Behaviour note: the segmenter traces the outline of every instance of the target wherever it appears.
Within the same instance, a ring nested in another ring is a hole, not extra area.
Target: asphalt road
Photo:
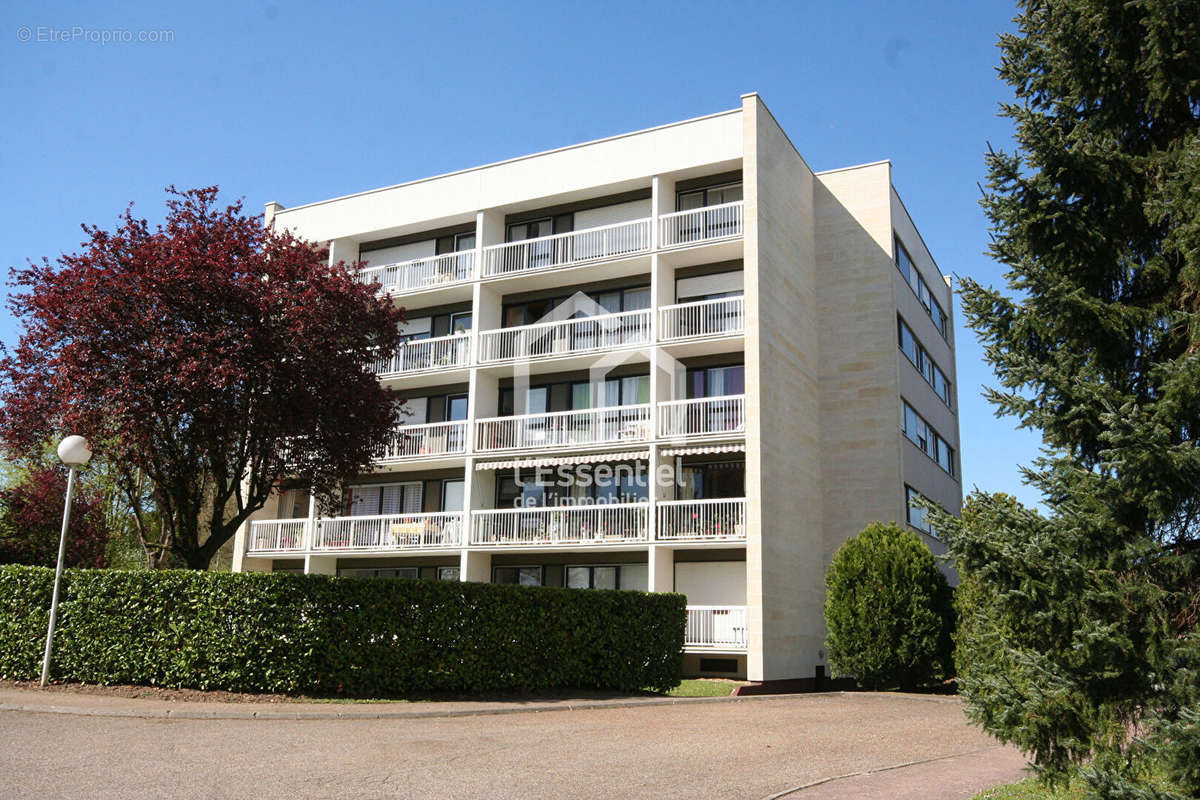
[[[990,785],[1020,778],[1021,758],[967,725],[954,698],[851,694],[796,696],[733,702],[417,719],[243,720],[155,719],[0,711],[0,798],[21,798],[239,798],[616,798],[765,798],[782,795],[795,800],[878,797],[965,798]],[[849,775],[802,790],[796,787]]]

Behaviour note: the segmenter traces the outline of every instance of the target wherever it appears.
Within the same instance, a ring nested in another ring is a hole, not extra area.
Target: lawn
[[[706,697],[729,696],[737,686],[742,685],[742,682],[729,680],[713,679],[684,679],[680,685],[667,692],[668,697]]]
[[[1086,796],[1081,788],[1073,783],[1071,787],[1061,788],[1050,788],[1031,778],[1017,783],[1004,785],[989,789],[975,796],[974,800],[1083,800]]]

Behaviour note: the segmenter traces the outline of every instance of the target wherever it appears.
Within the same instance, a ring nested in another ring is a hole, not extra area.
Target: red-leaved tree
[[[19,454],[33,453],[66,432],[84,434],[112,469],[134,515],[152,566],[165,566],[172,552],[189,567],[202,569],[252,513],[263,507],[281,478],[301,477],[319,494],[332,492],[346,479],[366,468],[395,421],[394,394],[380,386],[370,365],[397,347],[403,312],[354,279],[353,265],[329,264],[326,249],[285,232],[262,228],[261,218],[243,214],[241,202],[216,208],[217,187],[178,191],[170,187],[165,223],[153,229],[127,209],[113,232],[86,225],[82,251],[13,271],[12,310],[25,327],[17,348],[0,362],[0,441]]]
[[[52,567],[56,565],[66,488],[66,475],[63,469],[45,465],[37,465],[13,486],[0,491],[0,562]],[[106,567],[106,547],[110,537],[102,498],[99,493],[77,484],[73,499],[69,531],[65,555],[65,565],[72,567]]]

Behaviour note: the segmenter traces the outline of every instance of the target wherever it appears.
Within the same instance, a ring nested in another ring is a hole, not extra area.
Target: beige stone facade
[[[825,667],[822,577],[836,547],[871,521],[922,522],[907,506],[914,491],[957,513],[961,504],[951,291],[895,191],[888,161],[814,173],[757,95],[728,112],[292,209],[269,203],[269,223],[330,244],[334,260],[365,261],[359,274],[406,309],[413,340],[377,368],[382,380],[406,393],[413,416],[382,449],[378,466],[350,489],[345,509],[323,518],[303,493],[287,488],[238,534],[234,568],[685,592],[690,610],[685,665],[690,672],[765,680],[811,677]],[[637,468],[652,477],[598,485],[600,472]],[[539,466],[569,474],[569,487],[531,480]]]

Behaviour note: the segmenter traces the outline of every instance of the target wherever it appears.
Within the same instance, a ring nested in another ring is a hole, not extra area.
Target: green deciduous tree
[[[913,688],[944,676],[948,665],[952,622],[950,590],[930,551],[915,534],[893,524],[873,523],[838,549],[826,577],[827,596],[825,606],[829,656],[835,675],[852,676],[862,685],[877,688],[892,687]]]
[[[1082,761],[1093,792],[1100,797],[1184,797],[1200,793],[1196,772],[1170,766],[1200,760],[1195,725],[1200,683],[1197,630],[1200,523],[1200,64],[1200,7],[1193,1],[1030,0],[1022,4],[1018,35],[1001,36],[1001,77],[1014,88],[1015,100],[1001,109],[1015,124],[1016,151],[988,153],[989,178],[983,204],[992,226],[991,256],[1006,266],[1009,294],[964,279],[961,292],[966,319],[981,337],[1000,384],[987,395],[998,411],[1043,434],[1045,454],[1025,476],[1043,493],[1046,515],[1018,506],[1005,496],[978,495],[972,499],[973,518],[959,522],[938,514],[936,521],[961,569],[983,595],[991,620],[973,632],[964,684],[972,713],[988,731],[1027,750],[1047,777],[1062,777]],[[1174,794],[1155,795],[1143,776],[1154,757],[1175,785]]]

